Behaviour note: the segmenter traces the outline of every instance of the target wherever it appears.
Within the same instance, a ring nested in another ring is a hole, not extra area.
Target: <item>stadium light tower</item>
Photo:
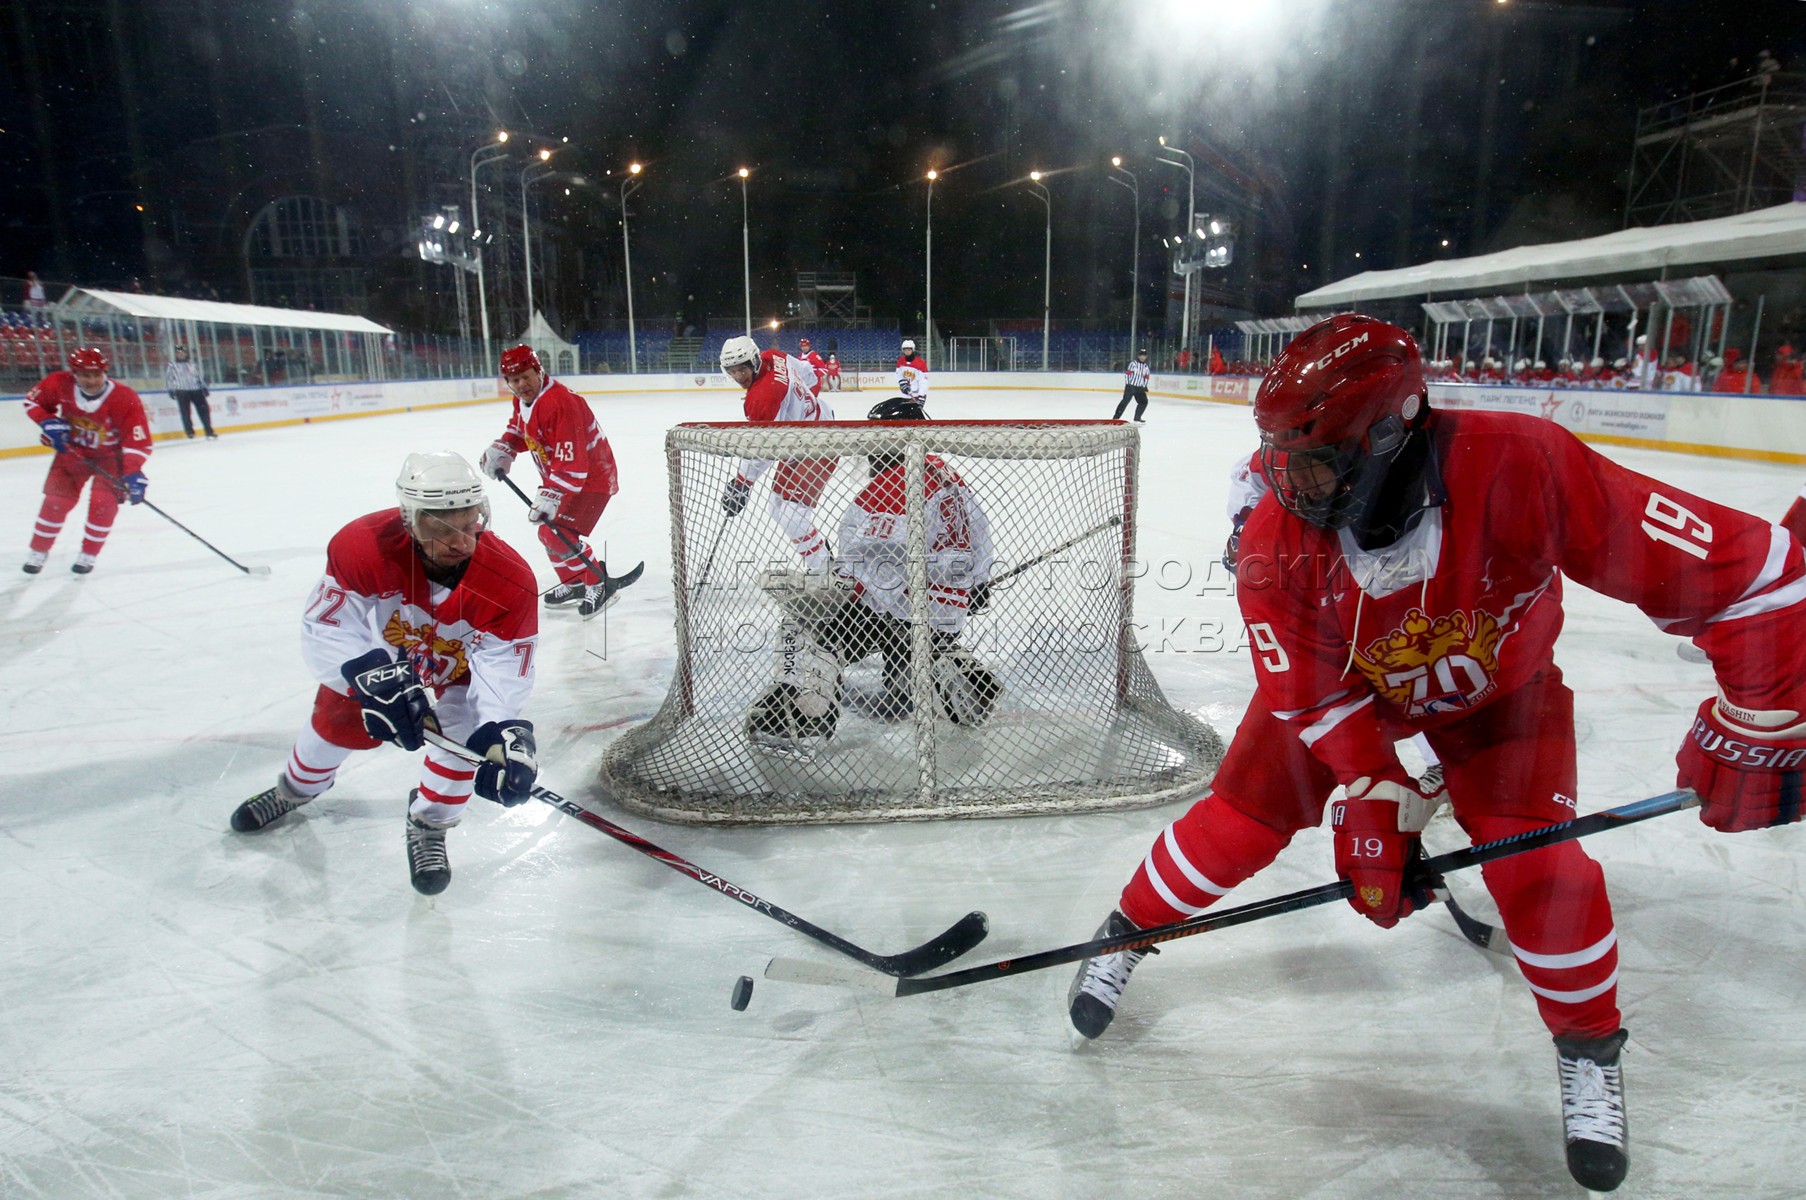
[[[1113,173],[1109,178],[1112,182],[1131,191],[1134,199],[1135,213],[1135,232],[1132,256],[1132,293],[1131,326],[1128,357],[1133,359],[1138,330],[1139,302],[1139,249],[1140,209],[1138,179],[1133,172],[1122,166],[1121,156],[1115,156],[1110,160]],[[1123,182],[1117,175],[1125,176],[1129,182]]]
[[[552,170],[547,164],[554,151],[542,148],[521,172],[521,193],[526,301],[527,305],[526,322],[530,331],[534,315],[534,302],[532,280],[532,267],[527,189],[529,183],[552,174]],[[538,173],[529,175],[537,169]]]
[[[1188,177],[1188,212],[1186,228],[1188,238],[1196,226],[1195,193],[1195,162],[1188,153],[1168,144],[1165,136],[1160,136],[1159,143],[1163,154],[1177,155],[1185,160],[1181,163],[1164,157],[1156,161],[1185,170]],[[1193,273],[1187,273],[1184,277],[1184,289],[1181,338],[1180,344],[1183,349],[1190,350],[1190,320],[1192,313]]]
[[[631,263],[627,203],[628,197],[644,183],[639,177],[643,169],[639,162],[630,163],[627,175],[622,179],[621,198],[626,292],[630,349],[630,372],[637,374],[637,343],[635,333],[631,273]]]
[[[1051,198],[1048,189],[1041,181],[1043,177],[1042,173],[1036,170],[1030,172],[1028,188],[1046,207],[1046,238],[1045,242],[1043,347],[1041,367],[1043,371],[1049,370],[1051,273]]]
[[[926,175],[927,182],[925,272],[925,314],[924,344],[930,355],[934,354],[932,314],[932,201],[934,184],[939,173],[931,168]]]
[[[752,325],[750,313],[750,259],[749,218],[747,192],[748,168],[742,167],[737,171],[742,190],[743,208],[743,257],[745,288],[745,335],[750,337]]]
[[[477,171],[480,166],[507,160],[508,154],[505,147],[509,134],[504,130],[499,131],[494,141],[478,147],[471,156],[469,174],[470,183],[472,247],[476,262],[476,276],[485,362],[493,364],[491,333],[487,303],[483,257],[478,239],[481,233],[478,204]]]

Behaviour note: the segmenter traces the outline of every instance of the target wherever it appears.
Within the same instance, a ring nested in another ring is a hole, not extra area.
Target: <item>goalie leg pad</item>
[[[780,626],[774,659],[776,684],[790,688],[797,711],[810,720],[821,718],[836,709],[842,661],[831,648],[823,644],[809,624],[788,618]]]
[[[782,610],[787,618],[808,623],[819,623],[833,620],[853,596],[854,580],[830,571],[800,570],[785,568],[772,568],[762,575],[759,586]]]
[[[956,724],[976,727],[984,723],[993,711],[1002,692],[1002,685],[997,675],[984,665],[966,648],[957,646],[932,660],[930,674],[943,709],[948,718]]]
[[[786,753],[809,757],[820,750],[833,736],[837,724],[838,706],[832,705],[819,715],[806,715],[799,701],[799,694],[791,684],[771,684],[750,709],[747,720],[747,734],[755,744]]]

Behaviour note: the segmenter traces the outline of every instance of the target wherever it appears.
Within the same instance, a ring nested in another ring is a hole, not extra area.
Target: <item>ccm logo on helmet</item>
[[[1311,368],[1320,370],[1361,344],[1370,340],[1371,334],[1365,332],[1336,347],[1333,351],[1311,364]]]

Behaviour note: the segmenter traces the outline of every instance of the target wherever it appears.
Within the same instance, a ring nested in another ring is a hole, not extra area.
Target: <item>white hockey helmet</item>
[[[733,366],[752,365],[756,375],[761,359],[761,350],[752,337],[743,335],[728,338],[723,344],[719,360],[722,371],[728,374]]]
[[[916,348],[916,344],[913,339],[905,339],[902,343],[902,350],[906,353],[910,353],[914,352]]]
[[[396,492],[405,527],[414,534],[420,513],[477,508],[482,509],[480,529],[489,524],[490,506],[480,475],[464,457],[454,451],[412,452],[404,462],[396,481]]]
[[[1603,357],[1595,356],[1590,360],[1589,365],[1596,370],[1605,366],[1605,361]]]

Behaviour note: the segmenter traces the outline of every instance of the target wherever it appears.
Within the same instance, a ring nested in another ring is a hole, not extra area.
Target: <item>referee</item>
[[[190,361],[188,347],[179,345],[174,348],[175,358],[166,365],[165,377],[166,391],[177,404],[186,435],[191,441],[195,435],[193,414],[198,411],[207,440],[216,440],[217,436],[211,424],[209,403],[207,399],[209,392],[198,365]]]
[[[1147,360],[1148,352],[1145,348],[1138,351],[1136,360],[1128,364],[1125,373],[1125,390],[1112,419],[1119,419],[1132,399],[1137,406],[1133,420],[1137,423],[1144,423],[1144,414],[1148,404],[1148,389],[1151,379],[1150,368]]]

